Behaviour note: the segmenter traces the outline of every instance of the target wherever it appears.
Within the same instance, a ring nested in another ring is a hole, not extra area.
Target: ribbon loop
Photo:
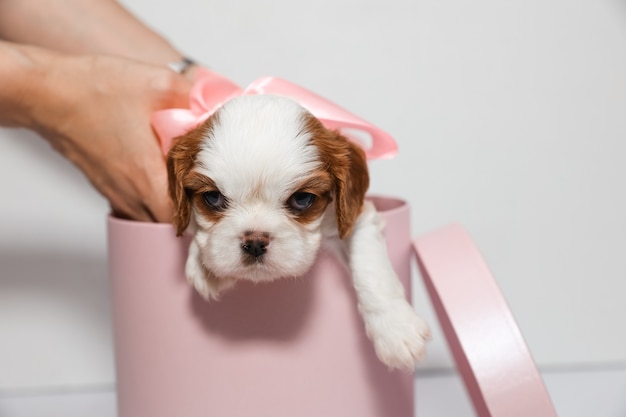
[[[242,95],[267,94],[282,96],[293,99],[314,115],[326,128],[340,130],[343,135],[363,147],[368,159],[389,159],[397,154],[397,145],[393,137],[386,132],[320,96],[302,87],[282,79],[271,77],[259,78],[244,89],[225,77],[206,69],[198,69],[196,82],[190,93],[190,109],[167,109],[153,113],[151,122],[160,140],[164,155],[168,152],[173,140],[199,125],[230,99]]]

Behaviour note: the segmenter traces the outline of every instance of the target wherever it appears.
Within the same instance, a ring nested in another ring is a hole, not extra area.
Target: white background
[[[623,0],[479,1],[338,0],[254,2],[250,0],[153,2],[149,0],[125,0],[125,4],[190,55],[243,85],[262,75],[279,76],[308,87],[395,135],[401,150],[396,160],[372,162],[372,193],[400,196],[411,202],[415,236],[455,221],[462,223],[477,242],[511,306],[535,358],[542,368],[626,363],[626,303],[622,302],[626,293],[626,195],[626,4]],[[105,201],[92,190],[82,175],[32,133],[1,129],[0,142],[0,390],[108,386],[114,381],[106,260]],[[425,367],[450,367],[450,358],[421,285],[416,284],[416,308],[430,319],[436,332]]]

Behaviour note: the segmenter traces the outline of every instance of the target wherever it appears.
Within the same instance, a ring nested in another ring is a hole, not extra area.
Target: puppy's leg
[[[210,271],[206,268],[202,262],[200,247],[194,238],[190,245],[185,267],[185,274],[188,281],[205,300],[213,299],[217,300],[222,292],[227,289],[235,285],[235,279],[219,279]]]
[[[354,285],[357,295],[360,312],[364,320],[367,334],[372,341],[379,359],[390,367],[397,368],[413,369],[417,361],[423,357],[425,350],[425,341],[430,338],[430,331],[427,325],[416,313],[405,297],[404,289],[393,268],[388,256],[386,244],[382,232],[383,220],[371,202],[366,202],[353,230],[346,243]]]

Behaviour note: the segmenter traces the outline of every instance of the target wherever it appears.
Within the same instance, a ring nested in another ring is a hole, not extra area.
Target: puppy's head
[[[323,221],[334,216],[339,237],[344,238],[349,234],[360,211],[369,182],[365,157],[363,151],[338,133],[327,129],[314,117],[299,105],[289,99],[265,95],[238,97],[228,102],[200,126],[176,140],[167,160],[171,197],[175,207],[174,224],[180,236],[188,227],[200,249],[201,261],[205,268],[216,277],[266,281],[287,276],[297,276],[306,272],[315,260],[321,242]]]

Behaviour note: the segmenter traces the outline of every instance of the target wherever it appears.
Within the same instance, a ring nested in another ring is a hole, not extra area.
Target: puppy
[[[186,232],[193,234],[185,271],[188,280],[205,299],[216,299],[239,280],[267,282],[283,277],[301,276],[310,269],[322,244],[339,254],[339,258],[347,259],[367,333],[380,360],[392,368],[412,369],[423,354],[430,330],[406,300],[404,290],[391,265],[382,233],[383,223],[372,203],[363,200],[370,181],[364,152],[337,132],[326,129],[312,114],[290,99],[267,95],[250,95],[231,99],[202,124],[176,140],[167,157],[171,197],[175,206],[174,225],[179,236]]]

